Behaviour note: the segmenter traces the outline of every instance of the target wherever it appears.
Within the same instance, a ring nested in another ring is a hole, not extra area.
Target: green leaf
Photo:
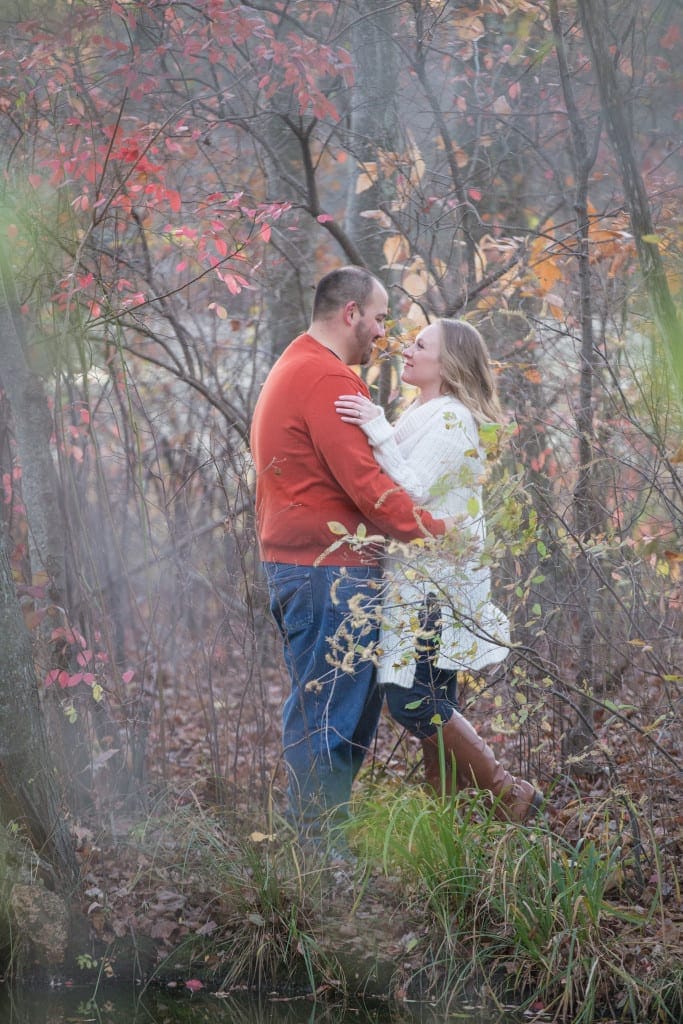
[[[467,511],[470,516],[475,517],[479,515],[480,510],[480,506],[479,502],[477,498],[473,496],[468,500],[467,505]]]
[[[482,441],[486,443],[494,443],[497,441],[501,428],[500,424],[493,422],[484,422],[479,425],[479,434]]]
[[[627,711],[632,711],[637,710],[633,704],[625,703],[618,703],[606,698],[603,702],[603,706],[608,710],[621,714]]]
[[[646,234],[641,236],[641,240],[647,243],[655,245],[659,245],[663,242],[663,238],[659,235],[655,234]]]

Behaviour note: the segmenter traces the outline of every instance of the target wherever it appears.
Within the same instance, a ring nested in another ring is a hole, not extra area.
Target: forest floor
[[[79,963],[117,978],[131,971],[163,985],[192,991],[206,985],[211,971],[220,973],[220,955],[211,951],[214,940],[241,919],[247,932],[264,925],[261,906],[228,906],[205,877],[193,878],[192,843],[197,839],[221,858],[227,849],[217,834],[241,828],[244,842],[270,843],[280,820],[267,809],[283,805],[284,779],[281,764],[279,720],[286,685],[281,668],[275,667],[262,678],[258,702],[236,697],[234,709],[224,709],[226,723],[239,717],[241,742],[222,752],[231,772],[218,778],[211,764],[205,697],[188,685],[184,693],[168,686],[164,728],[155,727],[150,736],[151,796],[143,810],[109,800],[105,827],[85,818],[74,827],[83,879],[81,909],[89,931]],[[666,756],[681,763],[681,735],[665,715],[655,733],[640,717],[626,687],[618,694],[619,716],[602,711],[594,716],[595,739],[589,760],[578,764],[574,772],[554,776],[549,743],[538,743],[534,755],[536,781],[550,790],[559,812],[552,829],[570,844],[589,837],[606,848],[643,848],[628,878],[614,874],[619,897],[639,908],[658,902],[662,910],[635,941],[629,924],[629,970],[647,977],[664,957],[683,955],[683,917],[680,892],[683,845],[682,783]],[[404,885],[378,867],[371,876],[338,875],[332,901],[324,893],[318,920],[310,922],[318,937],[339,952],[345,949],[363,990],[386,996],[398,975],[419,975],[420,937],[427,926],[423,910],[407,901]],[[418,744],[399,735],[390,720],[383,717],[372,759],[383,779],[396,789],[419,786]],[[519,738],[494,733],[490,725],[500,705],[494,693],[480,695],[468,716],[507,766],[518,770],[520,762]],[[662,692],[652,690],[647,721],[654,721],[653,701],[664,700]]]

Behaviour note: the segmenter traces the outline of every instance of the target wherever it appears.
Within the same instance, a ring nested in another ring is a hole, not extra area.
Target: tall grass
[[[205,903],[218,926],[210,939],[187,938],[187,964],[201,962],[216,987],[225,992],[240,987],[334,993],[336,998],[351,997],[359,992],[358,959],[345,960],[345,929],[356,918],[354,940],[373,929],[378,942],[377,961],[393,960],[395,973],[384,994],[399,992],[428,1000],[447,1010],[468,1002],[513,1003],[523,1009],[543,1009],[544,1019],[589,1024],[606,1016],[632,1022],[678,1022],[683,979],[679,957],[656,937],[666,920],[660,889],[650,889],[649,901],[633,904],[628,897],[628,860],[641,852],[623,847],[604,810],[605,828],[573,845],[541,824],[527,829],[497,821],[481,795],[460,794],[446,801],[432,799],[419,790],[392,789],[385,783],[363,790],[348,838],[359,859],[355,869],[346,873],[341,887],[323,857],[305,854],[283,825],[277,836],[254,833],[193,807],[151,825],[137,837],[149,854],[149,875],[167,876],[171,858],[176,885],[188,894],[188,902]],[[397,955],[393,924],[413,936]],[[655,837],[646,834],[641,841],[655,856]]]
[[[147,885],[168,874],[169,864],[176,878],[176,887],[186,892],[192,904],[202,903],[217,926],[210,940],[188,937],[183,951],[174,948],[169,960],[176,962],[183,952],[188,964],[200,964],[218,988],[226,991],[245,986],[259,990],[275,985],[285,990],[314,990],[328,975],[337,975],[336,964],[321,949],[312,923],[324,880],[322,863],[308,859],[282,826],[283,839],[236,826],[235,822],[209,814],[196,805],[181,809],[170,817],[151,820],[137,836],[151,859],[146,878],[139,881]]]
[[[641,949],[663,909],[660,889],[654,889],[647,906],[632,905],[626,896],[629,861],[636,853],[624,849],[606,827],[604,841],[591,839],[571,845],[542,825],[525,829],[497,821],[478,795],[460,794],[443,803],[414,792],[387,802],[379,799],[363,804],[356,817],[357,839],[369,856],[380,859],[386,872],[401,876],[404,895],[413,905],[422,904],[430,918],[431,934],[424,956],[434,964],[426,986],[430,998],[448,1002],[475,986],[540,1007],[555,1019],[590,1024],[601,1014],[613,1013],[627,1020],[674,1020],[681,997],[681,972],[675,970],[676,956],[660,955],[650,978],[631,972],[637,946]],[[425,991],[425,971],[419,970],[420,991]],[[648,847],[657,853],[653,836],[649,836]]]

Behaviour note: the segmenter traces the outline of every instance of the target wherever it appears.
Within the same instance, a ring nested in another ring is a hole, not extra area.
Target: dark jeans
[[[409,688],[388,684],[383,687],[392,717],[413,735],[421,739],[434,735],[439,725],[447,721],[454,711],[459,711],[457,700],[457,671],[435,667],[441,630],[440,610],[437,603],[428,599],[420,617],[421,634],[416,638],[416,665],[413,685]]]
[[[352,782],[375,735],[384,695],[376,684],[372,652],[378,638],[378,612],[382,571],[377,567],[317,567],[268,562],[264,564],[269,590],[271,611],[283,636],[285,661],[291,681],[291,692],[283,708],[283,744],[289,779],[288,797],[291,817],[303,838],[318,838],[326,826],[347,819]]]

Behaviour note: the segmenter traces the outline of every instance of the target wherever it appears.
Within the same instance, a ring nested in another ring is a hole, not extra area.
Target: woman
[[[425,548],[407,564],[396,552],[388,555],[378,666],[378,681],[384,685],[389,709],[396,720],[422,741],[426,780],[435,790],[449,792],[454,772],[456,788],[476,785],[493,793],[497,817],[523,823],[537,812],[543,798],[529,782],[509,774],[459,710],[456,698],[457,671],[476,670],[505,659],[510,634],[506,617],[490,601],[490,573],[479,561],[485,535],[480,482],[484,467],[478,428],[481,423],[500,420],[501,412],[485,343],[476,329],[464,321],[443,319],[428,325],[404,351],[403,382],[419,389],[419,395],[392,428],[380,407],[361,395],[341,395],[335,405],[343,421],[357,424],[365,431],[380,466],[418,502],[436,516],[456,516],[462,527],[453,533],[462,547],[456,558]],[[440,769],[440,745],[445,753],[445,778]]]

